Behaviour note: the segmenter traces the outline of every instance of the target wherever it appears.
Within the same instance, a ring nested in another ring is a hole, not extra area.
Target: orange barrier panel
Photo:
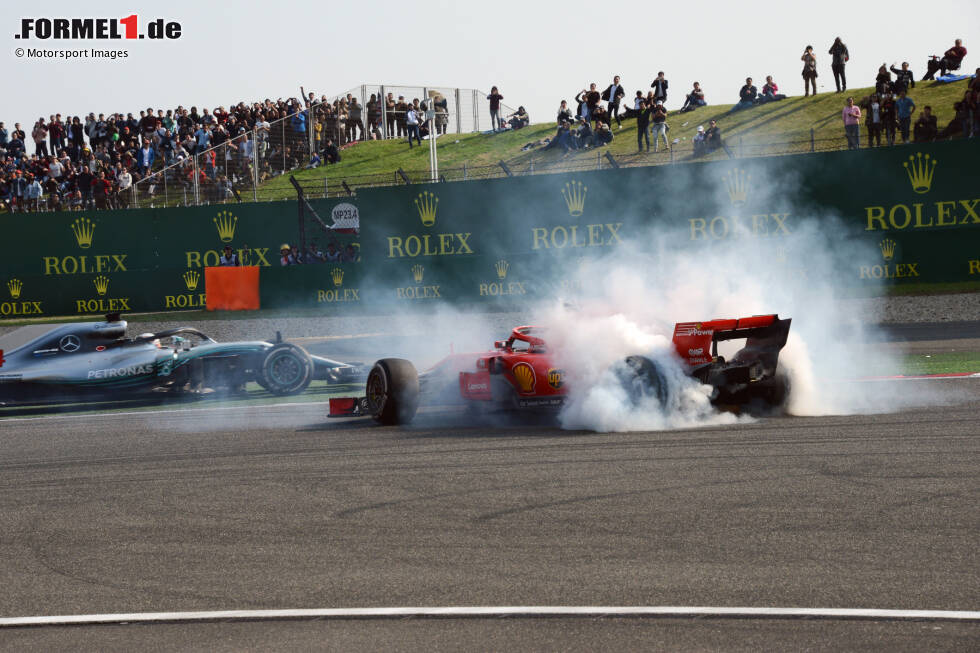
[[[255,266],[243,266],[241,267],[205,267],[205,278],[206,306],[208,311],[219,310],[256,310],[260,308],[259,297],[259,268]]]

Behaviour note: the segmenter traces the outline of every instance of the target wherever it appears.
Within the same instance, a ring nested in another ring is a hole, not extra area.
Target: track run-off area
[[[328,420],[323,402],[124,411],[113,413],[26,416],[0,421],[0,535],[5,553],[0,564],[0,649],[19,650],[51,648],[245,650],[259,649],[432,650],[523,648],[571,650],[669,648],[735,650],[781,649],[965,650],[980,642],[977,587],[980,583],[980,378],[890,382],[949,387],[956,399],[942,405],[879,415],[766,418],[730,426],[640,433],[570,432],[548,424],[503,426],[443,412],[426,412],[409,428],[382,428],[367,421]],[[147,626],[139,622],[149,613],[172,613]],[[54,624],[27,628],[21,619],[36,617]],[[52,617],[71,617],[91,624],[67,626]],[[449,608],[437,619],[425,608]]]

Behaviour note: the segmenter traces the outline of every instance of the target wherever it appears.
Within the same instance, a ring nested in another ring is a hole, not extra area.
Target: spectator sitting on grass
[[[931,142],[935,140],[938,133],[937,119],[932,113],[931,106],[927,105],[923,107],[923,112],[917,120],[914,126],[914,141],[918,143],[925,142]]]
[[[592,118],[596,128],[601,124],[611,125],[610,114],[600,105],[596,109],[592,116]]]
[[[555,148],[561,148],[566,155],[570,149],[572,149],[571,137],[569,132],[568,121],[560,121],[555,134],[551,139],[544,147],[543,150]]]
[[[518,110],[508,116],[509,120],[509,124],[512,129],[519,129],[529,125],[529,116],[524,107],[523,106],[519,106]]]
[[[759,98],[759,104],[764,103],[781,100],[786,98],[785,94],[780,94],[778,91],[778,87],[771,75],[766,77],[766,83],[763,87],[762,92]]]
[[[744,109],[751,108],[755,103],[758,93],[757,89],[752,83],[752,77],[746,78],[746,82],[740,90],[739,95],[740,99],[738,103],[732,106],[729,113]]]
[[[704,98],[704,93],[700,86],[699,82],[695,81],[691,92],[686,95],[685,102],[680,111],[685,112],[692,111],[700,106],[706,106],[706,102]]]
[[[556,122],[560,125],[564,122],[572,122],[572,114],[570,109],[568,108],[566,100],[562,100],[558,111],[557,118]]]
[[[588,121],[583,117],[579,117],[579,126],[575,134],[575,143],[576,149],[584,149],[589,147],[593,140],[593,131]]]
[[[611,143],[613,139],[613,134],[608,124],[604,122],[598,122],[593,138],[594,146],[599,147]]]

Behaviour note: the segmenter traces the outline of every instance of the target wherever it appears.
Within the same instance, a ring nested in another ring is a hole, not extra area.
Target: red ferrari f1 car
[[[530,326],[520,326],[513,329],[508,340],[494,342],[494,351],[451,355],[420,375],[410,361],[394,358],[381,359],[374,364],[367,378],[365,396],[330,399],[330,417],[369,415],[383,424],[405,424],[412,421],[420,405],[466,404],[471,407],[507,410],[556,410],[562,406],[569,392],[564,370],[545,340],[546,329]],[[788,386],[784,377],[776,373],[779,353],[786,343],[791,321],[771,315],[675,324],[672,342],[682,369],[690,376],[711,387],[711,401],[717,405],[743,406],[759,400],[770,406],[780,406],[786,399]],[[614,368],[617,378],[634,404],[653,398],[665,406],[670,390],[662,364],[643,355],[631,355]],[[718,354],[718,342],[744,338],[745,345],[728,360]]]

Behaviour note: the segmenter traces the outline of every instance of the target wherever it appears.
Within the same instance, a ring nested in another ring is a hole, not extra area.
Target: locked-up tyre
[[[369,373],[366,385],[366,393],[368,412],[379,422],[387,425],[406,424],[411,422],[418,408],[420,389],[417,370],[411,362],[403,359],[389,358],[377,361]]]

